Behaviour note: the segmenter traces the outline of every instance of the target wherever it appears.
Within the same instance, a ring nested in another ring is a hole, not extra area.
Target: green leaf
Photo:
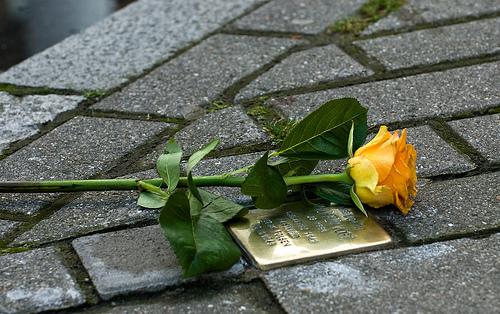
[[[254,165],[247,176],[241,187],[241,193],[251,196],[255,198],[255,207],[267,209],[276,207],[282,204],[285,200],[287,192],[287,187],[282,176],[276,167],[271,166],[267,164],[268,156],[268,151]]]
[[[163,207],[166,203],[169,197],[169,193],[165,192],[159,187],[148,183],[143,181],[138,181],[138,186],[141,191],[137,203],[139,206],[147,208],[159,208]]]
[[[352,121],[351,129],[350,130],[348,140],[348,155],[351,159],[353,156],[353,145],[354,127],[354,121]]]
[[[328,201],[333,202],[337,204],[346,206],[353,205],[353,201],[352,201],[350,193],[351,185],[341,182],[331,182],[329,183],[325,183],[315,186],[312,190],[316,195]]]
[[[177,186],[180,176],[180,163],[182,156],[182,152],[180,147],[172,138],[166,146],[165,150],[166,154],[163,154],[158,158],[156,166],[158,172],[167,186],[167,191],[173,192]]]
[[[299,160],[283,158],[272,164],[274,166],[275,166],[283,177],[292,176],[298,176],[307,175],[311,173],[317,165],[318,161],[316,160]]]
[[[196,276],[209,271],[221,271],[229,268],[238,261],[241,255],[241,251],[228,233],[223,224],[208,216],[202,216],[193,227],[194,231],[194,237],[196,245],[196,253],[189,267],[184,274],[188,277]]]
[[[142,191],[139,195],[139,197],[137,201],[137,205],[146,208],[154,209],[161,208],[167,203],[167,199],[163,198],[160,196],[156,194],[152,193],[148,191]]]
[[[356,126],[353,132],[353,149],[355,150],[363,144],[366,138],[367,126],[367,111],[355,98],[343,98],[330,101],[324,104],[307,116],[295,126],[284,140],[278,154],[282,156],[300,159],[320,160],[337,159],[343,158],[348,156],[347,148],[350,129],[353,121]]]
[[[200,189],[199,192],[202,197],[204,205],[203,209],[203,213],[210,216],[219,222],[223,223],[237,216],[241,216],[248,212],[246,208],[222,197],[208,192]]]
[[[192,196],[195,197],[203,206],[203,200],[198,189],[194,183],[191,170],[188,173],[188,184],[189,190]]]
[[[190,207],[188,199],[183,191],[175,191],[169,198],[167,203],[160,212],[159,223],[165,235],[173,249],[177,257],[180,264],[185,272],[189,267],[196,254],[196,245],[193,232],[190,211]]]
[[[177,257],[186,277],[196,276],[209,271],[225,270],[237,262],[241,254],[239,249],[225,229],[223,222],[235,216],[242,210],[241,206],[204,191],[200,190],[206,204],[201,210],[193,210],[190,206],[190,202],[185,192],[181,191],[174,192],[170,197],[166,205],[160,212],[159,223],[166,237],[170,243]]]
[[[350,195],[352,199],[352,200],[358,209],[366,216],[368,216],[361,201],[357,195],[354,190],[354,186],[353,184],[350,190]]]
[[[192,171],[192,170],[196,165],[198,163],[208,154],[219,144],[219,139],[213,139],[213,140],[199,150],[192,154],[189,159],[188,161],[187,170],[188,173]]]
[[[192,175],[192,171],[195,166],[209,153],[218,145],[219,141],[218,139],[214,139],[199,150],[192,154],[188,161],[187,167],[188,179],[188,185],[190,193],[200,204],[196,205],[198,207],[203,205],[203,200],[194,182]],[[193,207],[194,205],[194,201],[190,199]]]

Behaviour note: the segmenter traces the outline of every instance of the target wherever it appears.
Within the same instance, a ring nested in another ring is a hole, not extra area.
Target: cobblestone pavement
[[[500,158],[500,2],[493,0],[409,0],[399,9],[367,27],[360,35],[330,31],[335,22],[358,14],[363,1],[291,0],[175,0],[139,0],[95,25],[0,74],[0,180],[21,180],[79,178],[154,177],[153,164],[164,142],[173,135],[189,154],[216,135],[222,140],[219,150],[197,170],[200,175],[233,170],[256,160],[260,152],[275,148],[274,134],[267,117],[300,118],[328,99],[348,95],[356,97],[369,108],[369,123],[372,134],[382,123],[394,128],[407,127],[418,152],[419,195],[413,211],[406,217],[386,209],[370,211],[394,237],[393,248],[261,272],[242,261],[227,271],[184,280],[170,248],[155,223],[157,211],[138,208],[135,203],[136,192],[102,192],[48,195],[0,195],[0,313],[55,312],[84,313],[229,313],[424,312],[447,313],[498,313],[500,306]],[[232,188],[219,188],[215,191],[240,202],[248,202]],[[336,165],[320,164],[318,171],[330,169]]]

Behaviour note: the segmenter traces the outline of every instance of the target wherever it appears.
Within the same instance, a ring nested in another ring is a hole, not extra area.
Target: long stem
[[[138,181],[143,181],[153,185],[160,186],[163,182],[161,178],[143,180],[137,179],[107,179],[85,180],[62,180],[40,181],[20,181],[0,182],[0,193],[43,193],[64,192],[87,191],[129,190],[139,190]],[[339,173],[337,174],[328,174],[288,177],[284,178],[285,182],[287,186],[325,182],[336,182],[340,181],[348,183],[352,183],[352,181],[346,173]],[[214,176],[202,176],[192,177],[196,186],[228,186],[237,187],[241,186],[246,177],[236,176],[216,175]],[[180,187],[187,187],[187,177],[181,177],[179,183]]]

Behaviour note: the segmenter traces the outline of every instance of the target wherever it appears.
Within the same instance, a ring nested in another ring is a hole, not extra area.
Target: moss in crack
[[[217,101],[212,101],[207,109],[207,112],[210,113],[218,111],[223,109],[228,108],[232,106],[231,104],[223,100],[215,100]]]
[[[253,117],[259,121],[265,120],[274,117],[274,115],[268,108],[261,104],[257,104],[252,106],[247,110],[247,114]]]
[[[252,105],[247,109],[247,114],[255,119],[271,136],[275,144],[280,144],[296,123],[295,121],[283,118],[274,112],[264,105],[264,103],[267,99],[267,97],[261,97]]]
[[[83,96],[89,101],[95,102],[109,95],[110,94],[106,91],[102,90],[88,90],[83,93]]]
[[[488,113],[495,114],[500,113],[500,107],[495,107],[497,108],[493,108],[488,111]]]
[[[46,87],[22,87],[10,84],[0,83],[0,92],[5,92],[10,94],[14,96],[20,96],[37,95],[60,94],[75,94],[70,92],[62,90],[53,89]]]
[[[379,20],[394,11],[398,10],[407,0],[369,0],[362,5],[357,15],[343,19],[338,21],[328,28],[327,33],[348,33],[357,35],[369,25]]]
[[[467,156],[477,165],[481,165],[486,163],[487,161],[476,148],[475,148],[466,140],[454,129],[447,123],[441,119],[436,119],[428,123],[431,127],[436,133],[453,147],[461,153]]]
[[[31,249],[31,246],[29,245],[23,245],[25,246],[15,247],[0,248],[0,255],[7,254],[19,253],[22,252],[27,251]]]
[[[77,254],[69,243],[64,242],[57,245],[57,248],[62,258],[62,262],[76,280],[83,293],[86,300],[88,304],[93,305],[97,304],[100,300],[98,296],[86,270],[82,264]]]
[[[274,141],[278,144],[280,144],[289,133],[296,123],[297,122],[293,120],[283,119],[284,118],[273,121],[270,121],[264,124],[264,129],[270,133],[273,138]]]

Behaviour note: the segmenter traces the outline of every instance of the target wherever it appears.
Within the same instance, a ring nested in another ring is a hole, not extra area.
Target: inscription
[[[306,239],[311,243],[318,243],[319,241],[319,240],[314,233],[310,232],[305,232]]]
[[[350,241],[356,239],[355,232],[364,228],[363,221],[357,218],[356,216],[350,209],[342,207],[314,208],[306,212],[298,212],[288,211],[276,217],[264,218],[261,219],[251,226],[256,235],[268,246],[273,246],[277,245],[284,246],[291,246],[294,240],[298,242],[301,238],[312,244],[320,243],[321,239],[328,239],[329,242],[334,238],[343,241]]]
[[[276,245],[276,242],[273,236],[269,235],[266,231],[262,226],[260,222],[251,226],[252,230],[269,246],[273,246]]]
[[[288,211],[286,214],[287,217],[297,226],[298,230],[303,231],[309,230],[309,229],[305,223],[301,220],[300,219],[294,212]]]
[[[283,231],[279,229],[276,229],[274,232],[274,233],[276,240],[284,246],[290,246],[291,244],[289,240],[285,235]]]
[[[280,221],[280,225],[292,239],[295,239],[300,237],[300,234],[287,220],[283,219],[281,220]]]

